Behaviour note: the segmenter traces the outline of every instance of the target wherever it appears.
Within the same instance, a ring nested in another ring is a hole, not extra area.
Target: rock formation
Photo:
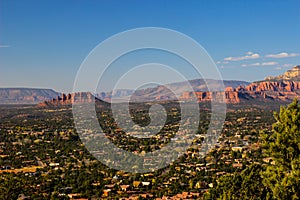
[[[265,78],[266,81],[278,81],[285,80],[296,81],[300,81],[300,65],[298,65],[294,67],[281,75],[277,76],[270,76]]]
[[[70,105],[74,103],[79,103],[77,104],[84,103],[90,103],[95,101],[96,97],[91,94],[92,93],[86,92],[75,92],[77,93],[67,94],[62,94],[62,95],[52,99],[52,100],[41,102],[43,103],[38,104],[39,107],[51,106]]]
[[[290,81],[284,81],[276,82],[272,81],[272,82],[263,81],[261,82],[256,82],[252,83],[245,87],[244,86],[240,86],[236,88],[227,87],[223,93],[226,103],[239,103],[244,100],[254,99],[259,100],[271,99],[286,100],[290,100],[296,97],[300,97],[300,82]],[[198,97],[199,102],[210,101],[212,100],[212,92],[195,92],[194,94]],[[181,99],[186,101],[192,98],[193,94],[190,92],[184,92],[181,97]]]
[[[184,83],[176,83],[172,85],[176,91],[182,91],[179,100],[186,101],[191,101],[195,96],[198,100],[198,102],[206,102],[214,100],[217,101],[221,100],[227,103],[238,103],[252,99],[258,101],[275,101],[273,100],[284,101],[291,100],[296,97],[300,98],[300,65],[298,65],[283,74],[276,77],[268,78],[263,81],[254,82],[247,85],[240,85],[236,87],[230,86],[226,87],[224,91],[216,91],[212,92],[199,90],[194,92],[185,92]],[[80,92],[78,93],[70,94],[66,95],[64,94],[50,101],[46,101],[39,106],[54,105],[67,105],[75,103],[82,103],[95,101],[95,97],[90,93]],[[140,90],[134,93],[136,98],[144,99],[146,101],[150,99],[165,100],[172,100],[174,96],[170,96],[171,92],[162,86]],[[110,101],[110,98],[106,97],[105,101]],[[194,89],[200,88],[194,85]],[[99,95],[103,98],[104,94]]]

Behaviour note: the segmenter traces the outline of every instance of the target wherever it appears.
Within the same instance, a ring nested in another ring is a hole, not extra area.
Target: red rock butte
[[[224,95],[226,103],[241,103],[239,102],[252,99],[263,100],[267,99],[278,100],[283,100],[283,101],[295,98],[300,96],[300,82],[289,81],[273,82],[264,81],[262,82],[256,82],[252,83],[245,87],[243,86],[238,86],[237,88],[227,87],[224,92],[194,92],[194,95],[197,97],[199,102],[209,101],[213,100],[212,95],[219,93]],[[184,92],[181,97],[181,99],[186,101],[193,98],[193,92]]]

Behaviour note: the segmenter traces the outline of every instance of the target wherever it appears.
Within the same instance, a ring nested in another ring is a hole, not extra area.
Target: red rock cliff
[[[46,106],[53,106],[66,105],[70,105],[74,103],[79,103],[77,104],[84,103],[90,103],[96,100],[95,99],[95,98],[91,93],[87,92],[75,92],[77,93],[67,94],[63,94],[60,96],[58,96],[49,101],[45,101],[37,105],[41,107]]]
[[[219,92],[225,95],[225,99],[226,103],[239,103],[244,100],[255,99],[262,99],[260,100],[271,99],[286,100],[295,98],[296,97],[300,97],[300,82],[292,81],[264,81],[260,82],[256,82],[252,83],[245,87],[239,85],[237,88],[227,87],[223,93]],[[199,102],[212,101],[212,92],[196,92],[194,93],[197,97]],[[184,92],[181,97],[182,100],[189,100],[192,96],[192,92]]]

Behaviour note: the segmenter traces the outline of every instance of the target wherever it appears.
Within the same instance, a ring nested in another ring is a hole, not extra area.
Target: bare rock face
[[[246,101],[250,99],[263,100],[261,101],[270,100],[280,100],[284,101],[289,100],[300,97],[300,82],[290,81],[271,82],[265,81],[261,81],[263,82],[258,82],[252,83],[245,87],[239,85],[237,88],[227,87],[223,93],[221,92],[225,97],[225,103],[239,103],[242,101]],[[199,102],[204,102],[213,100],[211,92],[196,92],[194,93],[197,97]],[[192,98],[193,93],[189,92],[184,92],[180,98],[186,101]]]
[[[248,91],[292,91],[299,90],[300,88],[300,82],[290,81],[282,81],[276,82],[272,81],[264,81],[262,82],[255,82],[248,85],[245,89]]]
[[[226,103],[239,103],[240,101],[240,93],[231,87],[227,87],[225,91],[226,92],[193,92],[195,93],[189,92],[184,92],[180,98],[182,100],[187,100],[192,99],[193,95],[197,96],[198,102],[206,102],[214,100],[217,100],[223,97],[225,97],[225,99],[224,99]]]
[[[52,100],[41,102],[43,103],[38,104],[38,107],[57,106],[66,105],[71,105],[75,103],[77,104],[86,103],[91,103],[95,101],[95,98],[91,93],[87,92],[75,92],[77,93],[67,94],[62,94],[62,95],[52,99]]]
[[[226,91],[225,94],[225,98],[227,103],[240,103],[241,100],[239,92],[235,91]]]
[[[276,81],[285,80],[296,81],[300,81],[300,65],[298,65],[294,67],[281,75],[277,76],[270,76],[265,78],[266,81]]]
[[[231,87],[226,87],[224,94],[226,103],[239,103],[242,101],[246,101],[252,99],[264,101],[269,100],[280,100],[284,101],[289,100],[300,97],[300,65],[298,65],[289,70],[283,74],[276,77],[269,77],[264,80],[266,81],[253,82],[246,86],[239,86],[235,88]],[[196,92],[195,94],[198,98],[199,102],[211,101],[212,100],[211,96],[213,95],[209,92]],[[191,99],[192,93],[183,93],[181,97],[182,100],[187,100]]]

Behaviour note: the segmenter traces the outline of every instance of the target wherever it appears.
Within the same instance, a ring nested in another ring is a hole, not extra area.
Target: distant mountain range
[[[222,81],[225,88],[225,98],[227,103],[238,103],[251,100],[260,101],[288,101],[296,97],[300,97],[300,66],[299,64],[281,75],[273,77],[268,77],[264,80],[251,83],[243,81],[229,80]],[[210,92],[206,85],[207,83],[212,87],[220,85],[220,80],[206,79],[197,79],[186,82],[180,82],[168,84],[164,86],[160,86],[143,89],[135,91],[127,89],[115,90],[110,92],[94,94],[95,97],[105,101],[110,102],[112,98],[117,101],[121,102],[133,96],[141,101],[158,100],[170,100],[174,99],[174,93],[171,91],[176,91],[177,95],[180,94],[179,100],[189,101],[195,94],[199,102],[211,101],[214,92],[221,92],[217,91]],[[63,94],[50,89],[15,88],[0,88],[0,104],[37,104],[44,101],[43,105],[52,105],[69,104],[73,103],[75,99],[79,102],[92,101],[93,97],[89,94],[85,92],[81,92],[74,94]],[[188,90],[188,84],[193,88],[194,92]]]
[[[50,89],[23,88],[0,88],[0,104],[36,104],[54,99],[60,99],[63,101],[63,94]],[[138,94],[145,97],[148,95],[149,98],[152,98],[154,96],[161,96],[161,98],[171,95],[165,90],[161,89],[165,87],[159,86],[158,87],[143,89],[135,92],[134,90],[126,89],[121,89],[115,90],[110,92],[94,94],[97,98],[108,101],[110,101],[112,97],[121,102],[125,99],[129,98],[133,93]],[[190,81],[191,86],[197,91],[206,91],[206,85],[204,79],[196,79]],[[169,87],[173,90],[184,92],[185,90],[186,82],[180,82],[176,83],[172,83],[167,85]],[[238,87],[236,86],[242,85],[244,86],[250,83],[243,81],[225,80],[224,83],[225,86]],[[218,82],[215,80],[205,80],[211,84]],[[68,95],[64,95],[64,96],[68,97]]]
[[[245,81],[229,80],[220,81],[211,79],[196,79],[186,82],[179,82],[148,88],[137,90],[137,91],[125,89],[118,89],[111,92],[95,94],[97,98],[107,101],[110,101],[113,97],[115,102],[121,102],[129,98],[133,95],[140,100],[163,99],[165,100],[172,99],[173,94],[174,90],[177,94],[181,94],[186,91],[191,87],[192,87],[194,91],[208,91],[207,84],[211,87],[218,87],[222,81],[225,87],[231,87],[235,88],[239,86],[245,86],[251,83]]]
[[[43,101],[51,100],[52,98],[56,98],[59,94],[62,94],[51,89],[46,89],[26,88],[0,88],[0,104],[35,104],[39,103]]]

